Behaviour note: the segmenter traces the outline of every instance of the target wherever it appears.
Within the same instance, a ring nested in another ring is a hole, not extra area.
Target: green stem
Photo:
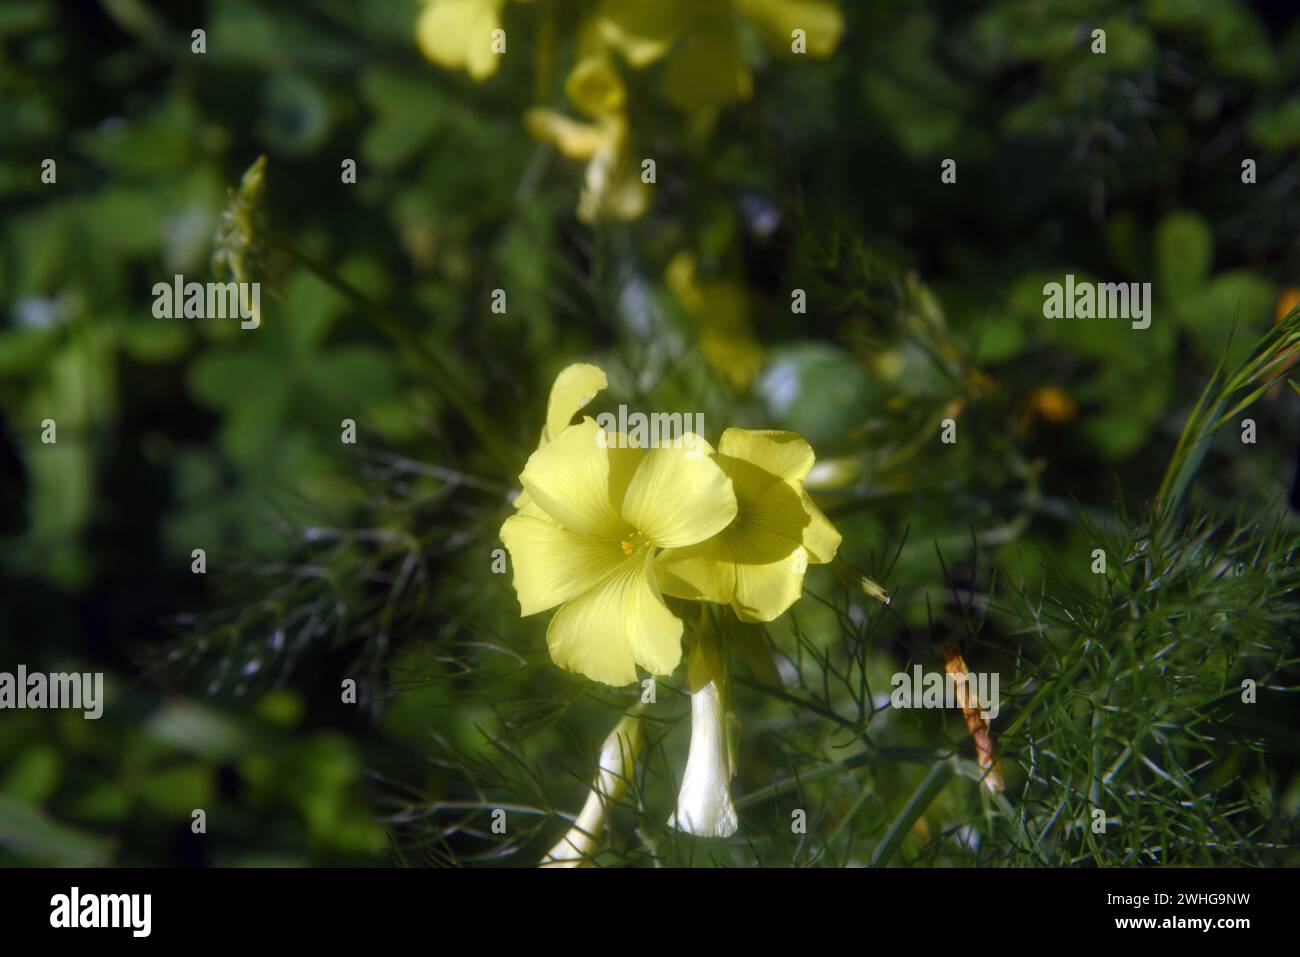
[[[871,856],[868,867],[885,867],[901,845],[904,838],[916,822],[951,778],[953,774],[951,762],[945,761],[933,766],[891,823],[884,837]]]

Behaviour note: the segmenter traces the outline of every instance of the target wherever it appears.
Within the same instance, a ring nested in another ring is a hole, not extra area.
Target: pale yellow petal
[[[667,675],[672,673],[680,662],[681,652],[682,623],[668,609],[659,590],[654,573],[654,553],[647,549],[638,579],[629,583],[625,597],[628,645],[638,665],[653,675]]]
[[[766,46],[773,52],[784,55],[792,55],[793,30],[803,30],[808,55],[823,59],[832,55],[838,46],[844,27],[842,15],[838,9],[830,4],[811,0],[735,0],[736,8],[745,16],[755,23]]]
[[[492,50],[492,31],[500,27],[500,12],[505,0],[432,0],[422,9],[416,24],[416,39],[421,50],[429,60],[448,69],[467,69],[475,79],[482,80],[496,71],[499,57]]]
[[[663,593],[684,599],[729,604],[735,595],[735,556],[727,541],[729,532],[725,530],[716,536],[693,546],[665,550],[657,557],[656,570],[658,582]]]
[[[552,659],[561,667],[610,685],[623,685],[636,680],[635,664],[639,663],[653,674],[670,674],[680,659],[681,622],[668,610],[660,595],[651,572],[652,551],[644,550],[634,557],[626,559],[618,571],[599,586],[569,602],[555,614],[548,629],[547,640]]]
[[[698,449],[674,448],[656,448],[648,451],[631,479],[621,509],[623,517],[655,545],[662,548],[683,547],[705,540],[726,527],[736,515],[736,500],[731,481],[711,458]]]
[[[830,562],[834,557],[842,540],[842,536],[804,489],[800,489],[801,502],[810,521],[803,531],[802,542],[808,553],[810,562],[821,564]]]
[[[504,49],[493,49],[497,39],[493,34],[502,28],[500,12],[505,0],[482,0],[480,15],[466,34],[466,70],[474,80],[481,82],[497,72]]]
[[[670,100],[684,110],[717,107],[748,98],[752,95],[752,76],[736,37],[735,25],[726,18],[715,18],[691,33],[670,58],[665,71],[664,90]]]
[[[566,79],[565,90],[568,97],[577,109],[590,117],[602,119],[618,114],[623,110],[626,102],[626,90],[618,73],[608,58],[603,56],[591,56],[583,59],[575,66]]]
[[[587,160],[595,153],[601,142],[601,131],[597,126],[573,120],[554,110],[546,108],[532,108],[525,113],[525,125],[531,135],[537,139],[555,146],[564,156],[574,160]]]
[[[638,219],[645,214],[651,205],[652,193],[650,186],[643,181],[640,168],[630,156],[624,154],[616,166],[604,201],[605,209],[612,219],[627,222]]]
[[[601,391],[607,387],[607,377],[603,370],[592,364],[576,363],[568,366],[559,373],[554,382],[548,400],[546,427],[548,437],[553,438],[571,423],[574,416],[591,401]]]
[[[561,604],[598,586],[617,571],[626,559],[617,543],[596,541],[582,537],[546,519],[518,514],[507,519],[500,530],[501,539],[510,555],[514,576],[514,585],[521,607],[521,615],[527,616]]]
[[[776,477],[787,481],[800,482],[807,476],[815,461],[813,450],[804,438],[795,432],[730,428],[725,431],[719,443],[720,454],[748,461]]]
[[[808,563],[807,553],[802,546],[797,546],[781,559],[766,563],[738,563],[735,568],[736,584],[732,605],[741,621],[758,622],[772,621],[789,608],[801,595],[804,576]]]
[[[565,429],[549,443],[533,453],[520,476],[521,482],[533,501],[551,518],[571,531],[590,538],[619,541],[627,537],[628,524],[620,515],[614,503],[622,500],[637,465],[646,454],[642,449],[611,448],[603,432],[592,418],[586,416],[581,423]]]
[[[603,0],[596,13],[597,26],[603,40],[621,53],[631,66],[640,69],[661,58],[692,23],[694,14],[701,7],[698,0]]]
[[[577,213],[580,220],[586,223],[593,223],[606,219],[630,221],[640,217],[649,208],[651,197],[650,186],[642,181],[640,167],[636,158],[629,153],[627,121],[620,115],[605,119],[601,125],[601,139],[584,172],[583,188],[580,195]]]

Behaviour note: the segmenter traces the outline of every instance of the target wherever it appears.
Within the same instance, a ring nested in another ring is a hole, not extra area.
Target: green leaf
[[[47,801],[57,789],[62,770],[62,757],[54,746],[47,744],[34,744],[20,752],[10,765],[0,785],[0,791],[14,798],[37,804]]]
[[[1232,350],[1225,359],[1229,365],[1236,362],[1272,322],[1276,288],[1271,281],[1255,273],[1241,270],[1222,273],[1215,277],[1195,299],[1179,304],[1179,315],[1188,330],[1198,351],[1207,362],[1216,362],[1223,357],[1234,322],[1238,324],[1238,333]]]
[[[262,400],[263,394],[270,392],[283,373],[283,364],[274,356],[250,349],[243,351],[222,351],[200,356],[189,369],[188,386],[195,399],[211,409],[219,409]]]
[[[1192,295],[1203,283],[1209,271],[1213,253],[1213,238],[1209,227],[1198,214],[1188,211],[1180,211],[1170,215],[1161,221],[1156,232],[1156,253],[1159,288],[1155,290],[1157,296],[1176,300]]]
[[[381,350],[370,346],[348,346],[334,349],[313,359],[307,371],[307,376],[313,388],[334,405],[356,404],[361,406],[387,398],[394,389],[394,376],[391,364]]]

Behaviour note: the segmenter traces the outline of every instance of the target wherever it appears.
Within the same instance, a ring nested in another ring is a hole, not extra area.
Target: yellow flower
[[[743,621],[772,621],[800,597],[806,565],[831,561],[840,544],[841,536],[809,496],[801,484],[814,464],[814,452],[805,440],[793,432],[730,429],[723,434],[715,459],[732,482],[738,506],[735,520],[716,536],[697,545],[664,551],[657,562],[661,590],[676,597],[730,604]]]
[[[547,643],[553,661],[561,667],[614,686],[636,681],[636,664],[657,675],[671,674],[680,660],[682,624],[667,608],[656,580],[654,562],[661,549],[686,547],[710,538],[735,518],[737,507],[731,481],[711,458],[690,447],[642,449],[626,447],[626,436],[608,435],[590,417],[565,429],[532,454],[520,478],[531,502],[505,521],[500,534],[512,558],[515,588],[524,616],[559,606],[547,629]]]
[[[542,859],[540,867],[574,867],[585,866],[598,848],[609,805],[621,798],[628,788],[635,762],[644,741],[639,715],[639,703],[632,712],[624,716],[606,739],[600,752],[596,779],[573,826]]]
[[[744,393],[762,367],[764,351],[752,332],[748,316],[748,293],[742,285],[724,280],[696,280],[696,257],[687,250],[674,255],[665,272],[666,283],[684,309],[699,324],[699,346],[706,362],[714,373],[735,393]]]
[[[628,221],[638,218],[649,208],[650,191],[630,150],[625,87],[608,57],[592,54],[577,64],[566,81],[566,94],[578,110],[591,118],[593,122],[576,121],[550,108],[532,108],[525,114],[525,124],[535,138],[554,145],[566,158],[587,162],[577,213],[580,220],[590,223],[606,218]]]
[[[1077,405],[1069,395],[1057,387],[1047,386],[1036,390],[1030,395],[1028,403],[1030,410],[1053,424],[1067,423],[1077,416]]]
[[[664,87],[670,98],[683,109],[714,107],[752,96],[752,76],[740,45],[735,20],[737,14],[752,23],[765,47],[775,56],[792,57],[799,42],[809,55],[823,60],[834,53],[843,30],[843,20],[836,6],[812,0],[604,0],[596,12],[596,28],[604,41],[619,51],[629,64],[639,69],[669,55]]]
[[[501,12],[507,0],[426,0],[416,23],[416,41],[427,59],[447,69],[464,69],[474,79],[481,82],[496,73],[499,65],[500,53],[493,48],[495,39],[494,32],[501,29]]]

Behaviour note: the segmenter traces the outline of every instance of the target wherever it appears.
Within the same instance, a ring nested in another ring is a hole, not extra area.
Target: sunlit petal
[[[509,552],[514,573],[513,583],[521,606],[521,614],[527,616],[563,603],[599,585],[617,571],[626,558],[616,543],[584,538],[546,519],[530,516],[522,512],[507,519],[500,530],[501,539]]]
[[[592,418],[588,417],[579,424],[565,429],[548,444],[533,453],[519,479],[534,502],[553,519],[571,531],[590,538],[618,541],[626,537],[627,523],[616,510],[614,502],[621,500],[638,463],[646,454],[643,450],[627,448],[609,448],[602,431]]]
[[[735,566],[736,585],[732,606],[741,620],[755,622],[772,621],[786,611],[801,596],[805,570],[808,564],[808,557],[804,547],[797,545],[787,555],[768,563],[738,562]]]
[[[529,109],[525,115],[525,125],[531,135],[537,139],[555,146],[564,156],[576,160],[586,160],[592,157],[602,142],[602,133],[599,127],[593,124],[576,121],[555,110],[540,107]]]
[[[719,443],[719,452],[724,455],[744,460],[781,479],[800,483],[812,468],[815,458],[812,448],[803,437],[794,432],[784,431],[729,428],[724,433]]]
[[[492,49],[493,31],[501,27],[500,14],[506,0],[430,0],[421,12],[416,24],[416,38],[421,50],[430,61],[449,69],[466,69],[473,78],[481,81],[497,71],[500,57]]]
[[[804,528],[802,541],[811,562],[820,564],[830,562],[834,557],[842,540],[842,536],[811,498],[805,490],[801,489],[800,494],[803,507],[810,520],[808,525]]]
[[[680,660],[681,622],[667,609],[654,583],[650,568],[651,552],[647,549],[639,555],[626,559],[617,572],[597,587],[574,599],[558,611],[550,623],[547,638],[552,659],[562,667],[610,685],[623,685],[636,680],[636,662],[655,674],[669,674]]]
[[[736,515],[737,505],[731,481],[711,458],[700,449],[662,448],[649,449],[633,476],[622,504],[622,517],[657,546],[666,548],[687,546],[705,540],[727,526]]]
[[[704,542],[684,548],[666,550],[659,555],[656,564],[656,573],[661,590],[666,594],[690,600],[704,600],[728,605],[735,595],[735,565],[734,552],[729,543],[729,532],[725,530]]]
[[[804,30],[808,55],[818,58],[827,58],[833,54],[839,43],[843,30],[843,19],[839,10],[831,4],[809,0],[735,0],[736,8],[755,23],[766,46],[776,53],[787,54],[791,52],[792,34],[795,29]]]
[[[571,423],[574,416],[608,385],[607,377],[603,370],[593,364],[575,363],[564,368],[555,379],[548,400],[546,426],[548,436],[552,439]]]

